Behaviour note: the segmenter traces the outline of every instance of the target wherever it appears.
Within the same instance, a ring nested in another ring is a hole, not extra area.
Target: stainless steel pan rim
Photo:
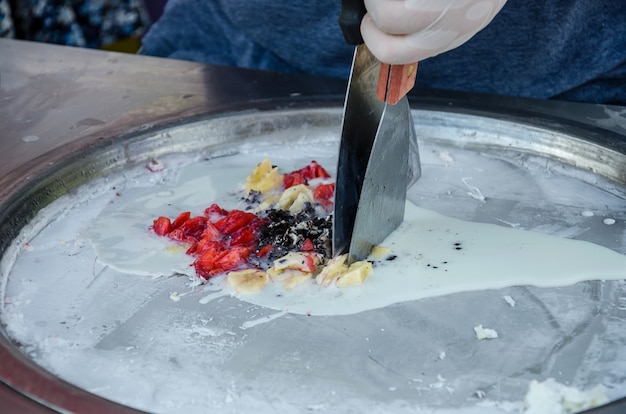
[[[295,104],[290,109],[259,111],[255,109],[218,114],[173,125],[156,125],[150,129],[117,136],[108,137],[75,153],[50,163],[46,159],[38,160],[41,167],[0,202],[0,251],[3,255],[24,226],[43,208],[59,197],[95,179],[170,153],[201,153],[207,156],[220,156],[233,150],[228,144],[232,137],[247,138],[242,145],[254,145],[256,137],[271,134],[286,142],[306,141],[308,133],[318,128],[340,125],[340,108],[335,105],[314,107]],[[487,150],[497,142],[498,147],[529,154],[547,155],[589,174],[587,178],[592,183],[594,175],[599,175],[619,185],[626,184],[626,141],[619,141],[619,136],[600,129],[560,119],[526,117],[525,114],[500,112],[495,108],[468,111],[461,106],[442,106],[431,103],[413,111],[414,120],[421,140],[449,142],[451,135],[464,137],[463,145]],[[24,355],[3,330],[0,340],[0,382],[46,407],[61,412],[138,412],[80,389],[60,379],[39,366]],[[626,398],[608,404],[604,409],[626,407]],[[609,412],[601,408],[589,411],[594,413]],[[327,136],[329,142],[337,140],[337,136]],[[478,123],[483,133],[474,133]]]

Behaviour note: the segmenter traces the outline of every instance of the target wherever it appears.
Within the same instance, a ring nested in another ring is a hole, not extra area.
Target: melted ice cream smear
[[[393,256],[383,260],[374,261],[374,272],[363,285],[343,288],[317,286],[314,281],[300,285],[290,291],[283,289],[280,283],[269,283],[260,293],[237,296],[243,301],[284,312],[315,315],[351,314],[413,300],[468,291],[495,289],[519,285],[550,287],[564,286],[587,280],[626,279],[626,256],[595,244],[490,224],[476,223],[451,218],[407,202],[404,223],[381,244],[391,249]],[[180,273],[193,275],[192,258],[184,253],[186,248],[151,233],[148,229],[154,219],[161,215],[174,217],[184,210],[198,215],[212,203],[216,202],[228,209],[243,207],[239,202],[243,193],[234,192],[261,157],[249,156],[246,165],[224,162],[216,170],[202,163],[189,165],[181,169],[178,186],[168,188],[151,188],[134,191],[115,207],[105,209],[86,234],[93,244],[100,261],[118,270],[129,273],[156,276]],[[210,285],[228,290],[224,276],[211,279]],[[282,165],[289,160],[276,160],[283,172],[300,165]],[[322,165],[332,165],[334,161],[317,158]]]

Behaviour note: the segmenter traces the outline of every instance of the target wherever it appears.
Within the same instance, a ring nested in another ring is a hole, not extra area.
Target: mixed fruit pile
[[[246,179],[244,200],[245,208],[227,210],[214,203],[205,209],[202,215],[194,216],[188,211],[180,213],[174,220],[163,216],[157,218],[150,227],[156,234],[187,245],[186,253],[196,258],[193,263],[197,275],[206,280],[226,273],[229,285],[242,294],[255,292],[271,281],[281,282],[285,289],[290,289],[308,280],[314,279],[318,284],[327,286],[333,283],[340,287],[363,283],[372,270],[371,262],[363,261],[346,265],[347,255],[331,257],[331,235],[334,186],[329,173],[314,160],[301,169],[284,174],[266,158],[252,172]]]

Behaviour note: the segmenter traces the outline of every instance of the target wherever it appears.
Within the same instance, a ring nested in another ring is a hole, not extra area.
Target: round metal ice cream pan
[[[185,159],[199,160],[288,147],[305,152],[310,148],[338,145],[342,102],[332,101],[302,104],[296,98],[284,109],[251,107],[199,117],[126,134],[113,133],[60,159],[57,153],[39,156],[37,169],[27,179],[17,178],[0,204],[2,268],[0,375],[3,398],[17,410],[103,413],[108,412],[246,412],[252,409],[262,412],[405,412],[450,413],[502,412],[522,402],[531,381],[551,378],[581,390],[604,383],[610,403],[589,412],[616,413],[626,409],[626,284],[622,281],[591,281],[560,288],[515,287],[429,298],[351,315],[316,317],[288,314],[249,329],[243,322],[272,314],[229,296],[207,303],[170,300],[170,292],[183,289],[187,281],[181,278],[143,278],[108,269],[94,277],[98,259],[79,233],[66,230],[93,206],[106,188],[129,189],[151,160]],[[409,198],[424,207],[464,220],[499,224],[514,222],[527,229],[592,242],[626,255],[626,138],[616,129],[601,128],[602,108],[596,108],[584,116],[597,118],[597,124],[545,110],[452,99],[413,101],[413,113],[422,159],[423,178],[409,191]],[[42,250],[41,262],[51,264],[44,273],[22,273],[24,251],[44,240],[65,240]],[[471,330],[474,318],[499,323],[505,335],[487,344],[474,340]],[[460,179],[470,177],[488,196],[485,202],[461,196],[468,193]],[[513,309],[500,298],[515,297],[519,305]],[[582,211],[595,211],[597,220],[591,223]],[[600,218],[615,220],[608,226]]]

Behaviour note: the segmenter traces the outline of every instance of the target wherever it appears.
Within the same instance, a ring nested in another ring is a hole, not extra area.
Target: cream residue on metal
[[[270,283],[260,293],[237,296],[242,300],[268,308],[291,313],[314,315],[350,314],[380,308],[401,302],[461,292],[501,288],[522,285],[545,287],[564,286],[587,280],[617,280],[626,278],[626,256],[595,244],[518,229],[454,219],[407,202],[404,223],[381,244],[391,250],[395,260],[375,260],[374,272],[363,285],[344,288],[318,286],[312,281],[287,292],[279,283]],[[228,208],[242,207],[241,183],[259,160],[248,155],[235,157],[219,169],[208,169],[203,164],[185,166],[175,187],[126,196],[123,207],[103,212],[87,233],[97,251],[99,260],[120,271],[146,275],[193,274],[192,257],[185,254],[186,247],[156,236],[148,230],[153,219],[160,215],[174,216],[189,209],[193,215],[201,214],[204,208],[217,201]],[[211,282],[228,290],[221,276]],[[467,194],[475,199],[476,189]],[[486,202],[481,192],[480,202]]]

